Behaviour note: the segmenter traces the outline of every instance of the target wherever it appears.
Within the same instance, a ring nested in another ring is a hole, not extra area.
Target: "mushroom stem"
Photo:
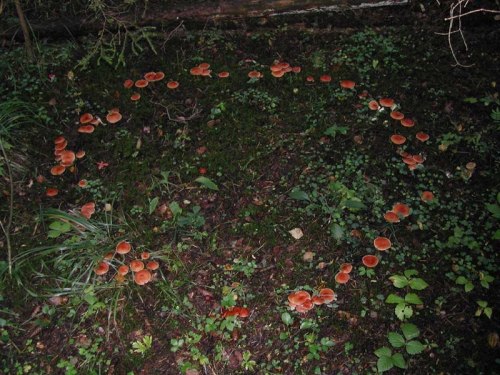
[[[3,157],[5,161],[8,175],[9,179],[9,186],[10,190],[9,199],[9,209],[7,222],[5,226],[3,224],[0,220],[0,226],[5,236],[6,240],[8,263],[9,275],[12,275],[12,249],[10,239],[10,229],[12,224],[13,214],[14,196],[13,177],[10,163],[8,158],[4,146],[3,141],[0,137],[0,147]]]

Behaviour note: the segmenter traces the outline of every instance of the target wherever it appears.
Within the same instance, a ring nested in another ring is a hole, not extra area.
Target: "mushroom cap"
[[[84,187],[87,185],[87,181],[84,179],[83,179],[78,182],[78,186],[83,188]]]
[[[83,125],[78,128],[78,132],[80,133],[89,134],[93,133],[95,129],[93,125]]]
[[[152,260],[152,261],[147,262],[146,267],[147,269],[151,270],[155,270],[159,268],[159,263],[156,261]]]
[[[306,79],[306,81],[311,83],[315,81],[314,77],[312,76],[307,76]]]
[[[155,81],[156,72],[149,72],[144,75],[144,79],[149,82],[151,82]]]
[[[335,300],[335,294],[333,290],[329,288],[324,288],[319,291],[319,296],[323,299],[324,303],[328,303],[327,304]]]
[[[424,157],[422,155],[418,154],[419,155],[412,155],[412,159],[417,163],[420,164],[424,162]]]
[[[372,268],[378,265],[379,261],[378,257],[377,257],[373,255],[366,255],[362,257],[362,262],[366,267],[371,268]]]
[[[89,113],[85,113],[81,115],[79,120],[81,124],[84,124],[88,123],[94,119],[93,115]]]
[[[402,217],[408,217],[410,214],[410,207],[407,205],[403,203],[398,202],[393,206],[392,211]]]
[[[210,64],[205,62],[201,63],[197,66],[203,70],[208,70],[210,68]]]
[[[419,141],[423,142],[427,141],[430,137],[427,133],[422,132],[418,132],[416,135],[416,137]]]
[[[391,248],[391,242],[388,238],[384,237],[376,237],[373,242],[375,248],[380,251],[385,251]]]
[[[106,117],[106,119],[109,123],[113,124],[118,122],[122,119],[122,115],[118,112],[111,112],[113,113],[109,113]]]
[[[61,164],[67,167],[72,165],[74,162],[76,158],[76,156],[74,152],[73,151],[65,150],[63,151],[62,151],[60,155],[61,157]]]
[[[335,277],[335,281],[340,284],[346,284],[349,280],[350,279],[350,275],[346,273],[342,272],[338,272]]]
[[[221,78],[226,78],[230,76],[230,73],[226,71],[225,71],[218,73],[218,77]]]
[[[130,79],[126,79],[123,84],[123,86],[125,89],[129,89],[133,87],[134,85],[134,81]]]
[[[351,263],[342,263],[340,267],[340,272],[346,273],[348,274],[352,271],[353,267]]]
[[[58,189],[56,188],[47,188],[46,191],[46,196],[49,197],[53,197],[58,195]]]
[[[79,150],[75,155],[77,159],[81,159],[85,156],[86,152],[83,150]]]
[[[142,96],[138,93],[133,93],[130,98],[133,101],[138,101],[141,97]]]
[[[297,306],[298,305],[302,305],[306,300],[310,300],[311,298],[310,294],[308,292],[304,291],[299,291],[297,292],[291,293],[288,297],[288,301],[289,301],[291,305]]]
[[[321,75],[320,78],[320,82],[324,83],[328,83],[331,82],[331,78],[332,79],[330,75],[328,75],[324,74],[326,75]]]
[[[286,72],[283,70],[280,70],[276,71],[272,71],[271,73],[273,77],[280,78],[284,76]]]
[[[154,77],[154,81],[158,81],[163,80],[165,76],[164,72],[159,71],[161,72],[156,72]]]
[[[392,211],[388,211],[384,214],[384,218],[387,222],[392,223],[396,223],[400,222],[400,218],[399,218],[398,214]]]
[[[122,266],[118,267],[117,273],[124,276],[124,275],[128,274],[129,270],[129,266],[125,265],[120,265]]]
[[[239,310],[239,314],[238,314],[240,318],[245,318],[249,316],[249,309],[244,307],[241,307]]]
[[[421,197],[422,201],[427,202],[429,202],[433,200],[434,198],[434,194],[430,191],[423,191],[421,195]]]
[[[292,72],[296,74],[300,73],[301,71],[301,67],[299,66],[296,66],[292,67]]]
[[[134,281],[139,285],[144,285],[151,281],[152,276],[149,270],[143,269],[135,273],[134,277]]]
[[[373,100],[371,100],[368,104],[369,109],[373,110],[377,110],[380,109],[380,106],[377,101]]]
[[[354,89],[354,88],[356,85],[357,84],[353,81],[349,80],[342,80],[341,82],[340,80],[340,85],[342,88],[349,89]]]
[[[401,125],[405,127],[413,127],[415,124],[414,120],[413,120],[409,118],[404,118],[400,120]]]
[[[379,100],[379,102],[381,106],[389,108],[393,106],[395,102],[394,101],[393,99],[389,98],[383,98]]]
[[[150,253],[146,251],[145,251],[141,253],[140,256],[142,260],[146,260],[150,258]]]
[[[390,117],[395,120],[403,120],[404,118],[404,114],[398,111],[393,111],[390,113]]]
[[[88,202],[81,207],[80,211],[82,215],[83,216],[88,219],[92,218],[91,217],[95,212],[95,203],[93,202]]]
[[[259,71],[253,70],[249,72],[248,75],[249,78],[257,78],[257,79],[261,77],[261,73]]]
[[[402,135],[397,134],[393,134],[390,138],[390,139],[393,144],[400,145],[405,143],[407,138]]]
[[[311,300],[314,305],[321,305],[325,302],[323,298],[321,296],[317,295],[315,296],[313,296]]]
[[[59,136],[54,139],[54,144],[57,145],[62,143],[66,141],[66,140],[64,136],[61,135]]]
[[[107,273],[109,269],[109,265],[107,262],[101,261],[94,270],[95,272],[98,276],[103,275]]]
[[[115,249],[118,254],[127,254],[131,249],[131,245],[129,242],[125,241],[122,241],[117,244]]]
[[[149,83],[148,81],[144,79],[140,79],[135,82],[135,87],[139,88],[143,88],[147,87]]]
[[[65,172],[66,168],[64,166],[60,165],[55,165],[57,166],[52,167],[50,171],[51,175],[58,176],[56,175],[61,175]]]
[[[198,66],[194,67],[190,69],[190,74],[196,76],[201,75],[203,71],[203,69]]]
[[[144,269],[144,264],[142,261],[138,260],[132,260],[130,263],[130,269],[134,272],[138,272]]]
[[[63,141],[57,144],[55,144],[54,149],[56,151],[62,151],[66,148],[68,143],[67,140],[63,140]],[[59,154],[60,156],[60,153]]]
[[[175,81],[169,81],[167,84],[167,88],[171,89],[175,89],[179,87],[179,82]]]

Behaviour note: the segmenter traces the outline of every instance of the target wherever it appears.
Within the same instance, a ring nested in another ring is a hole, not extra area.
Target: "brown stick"
[[[29,58],[32,63],[35,59],[35,56],[28,25],[22,8],[19,0],[14,0],[15,5],[19,20],[20,25],[23,33],[26,51]]]

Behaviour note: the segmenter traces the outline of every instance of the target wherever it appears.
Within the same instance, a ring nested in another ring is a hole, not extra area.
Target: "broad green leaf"
[[[404,358],[402,354],[401,353],[397,353],[393,355],[392,356],[392,360],[394,365],[399,368],[404,369],[406,368],[406,363]]]
[[[500,218],[500,206],[496,204],[486,204],[486,207],[489,212],[492,213],[495,218]]]
[[[397,304],[404,303],[404,299],[394,294],[390,294],[386,299],[386,301],[384,302],[391,304]]]
[[[479,300],[478,299],[477,303],[480,307],[484,308],[487,307],[488,304],[487,301]]]
[[[353,210],[357,210],[361,209],[366,208],[365,204],[362,201],[354,199],[348,199],[344,201],[343,204],[345,207]]]
[[[497,230],[496,230],[492,238],[492,239],[496,240],[500,240],[500,229],[499,229]]]
[[[492,309],[491,307],[486,307],[484,310],[484,314],[490,319],[491,319],[493,310]]]
[[[403,288],[407,286],[408,286],[408,280],[405,276],[399,275],[396,275],[389,277],[395,287],[399,288]]]
[[[53,221],[49,226],[50,229],[58,231],[62,233],[65,233],[70,231],[71,230],[71,226],[69,223],[60,221]]]
[[[155,210],[159,202],[159,197],[156,197],[151,200],[150,199],[149,206],[149,214],[151,215]]]
[[[465,284],[464,289],[467,293],[468,292],[472,291],[474,289],[474,285],[469,281]]]
[[[418,290],[422,290],[428,287],[429,286],[423,279],[419,278],[414,278],[409,281],[409,287],[410,285],[411,289]]]
[[[466,284],[468,280],[463,276],[460,276],[456,278],[455,283],[459,285],[464,285]]]
[[[380,347],[382,348],[378,348],[374,353],[377,357],[386,356],[390,357],[392,354],[392,350],[388,347]]]
[[[294,189],[289,193],[289,197],[296,200],[303,201],[310,201],[309,195],[305,192],[299,189]]]
[[[173,201],[175,202],[170,203],[169,206],[170,209],[174,217],[175,217],[181,214],[182,213],[182,209],[177,202]]]
[[[312,327],[313,325],[313,323],[309,320],[305,320],[301,323],[300,328],[301,329],[308,329]]]
[[[414,269],[409,269],[404,271],[404,275],[408,278],[412,277],[413,276],[418,275],[418,271]]]
[[[405,301],[408,303],[419,305],[424,303],[423,302],[416,293],[408,293],[405,297]]]
[[[48,238],[58,238],[61,234],[61,232],[56,230],[50,230],[47,235]]]
[[[419,354],[425,349],[425,347],[420,341],[414,340],[413,341],[409,341],[406,345],[406,351],[410,354],[412,355]]]
[[[395,313],[399,320],[404,321],[402,320],[409,319],[413,314],[413,310],[411,306],[406,305],[403,303],[396,305],[395,309]]]
[[[474,104],[478,102],[478,99],[474,97],[468,97],[464,99],[464,102]]]
[[[291,325],[293,323],[293,319],[291,315],[287,312],[283,312],[285,313],[282,313],[281,318],[284,324],[289,325]]]
[[[377,368],[379,372],[384,372],[389,370],[393,368],[394,366],[393,362],[392,357],[386,356],[382,356],[378,359],[377,364]]]
[[[389,332],[388,337],[388,339],[391,344],[394,348],[399,348],[404,346],[405,345],[405,341],[404,337],[400,334],[396,332]]]
[[[420,332],[417,326],[413,324],[409,323],[404,323],[401,328],[406,339],[406,340],[410,340],[419,336],[420,334]]]
[[[219,189],[217,185],[211,180],[208,178],[204,176],[201,176],[194,180],[199,183],[205,187],[209,189],[218,191]]]

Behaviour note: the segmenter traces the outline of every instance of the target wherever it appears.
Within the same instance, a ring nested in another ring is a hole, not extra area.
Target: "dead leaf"
[[[293,238],[298,240],[299,239],[303,237],[303,231],[299,228],[295,228],[289,231],[289,232]]]
[[[313,259],[315,255],[315,253],[310,251],[306,251],[303,256],[303,260],[307,262],[311,262]]]

